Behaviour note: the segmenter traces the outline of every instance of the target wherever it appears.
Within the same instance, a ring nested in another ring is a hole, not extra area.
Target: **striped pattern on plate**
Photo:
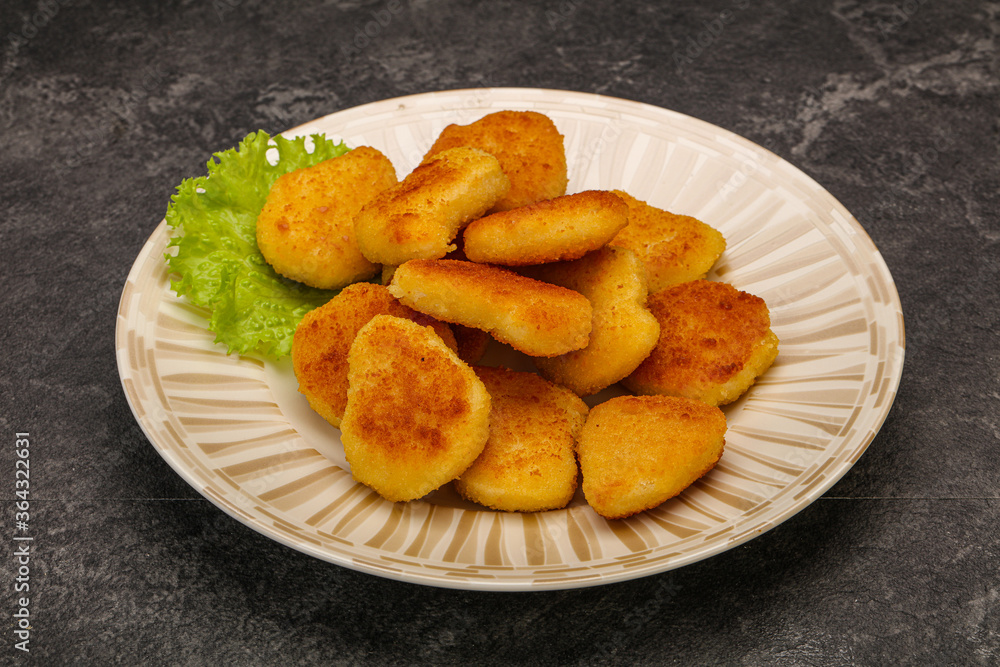
[[[351,478],[336,431],[313,413],[297,390],[289,364],[228,355],[205,328],[204,314],[170,292],[164,256],[169,230],[162,222],[137,258],[122,293],[115,337],[122,386],[137,420],[155,448],[186,481],[230,515],[279,542],[339,565],[391,578],[445,587],[503,590],[572,588],[623,580],[673,569],[731,548],[779,524],[828,490],[862,454],[887,416],[898,386],[904,357],[903,319],[895,287],[881,256],[856,220],[827,192],[801,171],[759,146],[708,123],[653,106],[590,94],[536,89],[481,89],[438,92],[382,101],[335,113],[290,131],[289,135],[322,132],[351,146],[371,145],[389,156],[401,177],[414,167],[445,124],[467,124],[496,109],[537,110],[552,118],[566,138],[571,193],[586,189],[622,189],[654,205],[701,219],[723,232],[729,246],[712,275],[766,300],[781,347],[777,362],[741,400],[725,408],[729,425],[726,452],[717,468],[678,497],[653,510],[620,522],[603,520],[579,498],[564,510],[522,515],[493,512],[465,503],[446,490],[407,504],[391,504]]]

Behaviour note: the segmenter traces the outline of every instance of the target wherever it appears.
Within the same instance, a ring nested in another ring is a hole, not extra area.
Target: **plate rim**
[[[383,99],[341,109],[281,132],[282,136],[297,136],[310,131],[309,126],[321,123],[344,113],[362,114],[366,109],[399,105],[438,96],[506,94],[553,95],[573,97],[589,103],[604,101],[609,104],[632,106],[656,114],[666,114],[722,135],[747,148],[764,152],[793,171],[816,191],[822,193],[843,215],[847,223],[858,236],[851,240],[865,245],[870,257],[885,279],[887,305],[896,312],[894,357],[882,360],[892,365],[892,372],[886,375],[888,400],[872,422],[870,436],[850,450],[851,456],[821,483],[812,487],[802,496],[805,500],[792,506],[764,525],[751,528],[731,539],[685,555],[664,565],[635,572],[624,570],[596,575],[593,579],[539,583],[536,577],[526,580],[502,578],[477,580],[451,578],[422,571],[419,576],[409,572],[380,569],[368,564],[327,552],[310,544],[292,540],[280,531],[240,515],[239,510],[207,494],[193,474],[171,452],[160,445],[138,412],[123,369],[127,352],[124,311],[127,307],[128,287],[139,274],[153,252],[157,236],[168,233],[165,220],[161,220],[144,244],[129,270],[118,304],[115,335],[116,359],[120,382],[131,412],[147,440],[174,471],[204,498],[242,524],[279,543],[311,556],[346,568],[389,579],[442,588],[489,591],[524,591],[561,590],[596,586],[664,573],[714,556],[740,545],[773,529],[807,508],[841,479],[864,453],[877,436],[894,405],[900,384],[905,358],[905,323],[897,287],[887,264],[867,231],[842,203],[812,177],[784,158],[732,131],[687,114],[644,102],[599,94],[553,88],[489,87],[431,91]],[[487,112],[491,107],[479,106],[469,110]],[[550,566],[556,569],[566,569],[564,564]],[[453,569],[462,569],[461,565],[455,564]]]

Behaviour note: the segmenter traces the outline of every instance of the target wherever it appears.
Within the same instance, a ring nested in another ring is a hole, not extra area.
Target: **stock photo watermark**
[[[212,6],[220,22],[224,22],[226,15],[234,11],[244,4],[244,0],[213,0]]]
[[[879,19],[877,23],[877,27],[882,38],[886,38],[892,35],[911,20],[911,19],[924,4],[926,4],[927,0],[907,0],[900,4],[894,4],[888,20]]]
[[[341,54],[346,55],[356,55],[373,43],[392,23],[406,8],[401,0],[389,0],[380,8],[369,11],[370,19],[355,24],[350,39],[341,46]]]
[[[596,136],[588,139],[581,145],[572,161],[568,166],[568,172],[571,178],[585,179],[592,165],[608,147],[614,146],[625,130],[626,124],[620,116],[614,116],[602,125],[600,133]]]
[[[502,85],[494,77],[493,73],[487,73],[479,82],[479,88],[470,90],[468,95],[463,96],[457,104],[439,121],[445,124],[466,125],[476,121],[491,112],[490,105],[491,94],[489,89]],[[406,156],[407,163],[415,166],[420,164],[433,144],[433,139],[428,138],[426,142],[413,148]]]
[[[621,618],[620,629],[616,634],[620,641],[616,642],[607,641],[602,644],[588,657],[593,664],[603,664],[611,660],[618,651],[618,644],[640,633],[644,626],[659,613],[662,608],[673,600],[683,588],[675,582],[674,575],[670,573],[662,576],[657,580],[655,593],[643,603],[633,607]]]
[[[76,131],[72,143],[72,151],[65,161],[68,167],[77,167],[111,141],[117,123],[124,122],[138,110],[141,105],[147,102],[153,91],[161,89],[168,74],[155,64],[141,69],[139,84],[109,109],[109,113],[101,122],[85,125]]]
[[[570,19],[576,12],[583,3],[582,0],[564,0],[555,7],[545,11],[545,19],[551,29],[559,27]]]
[[[13,645],[16,650],[29,653],[32,630],[32,618],[31,564],[33,540],[31,533],[30,467],[31,457],[31,432],[15,432],[13,439],[15,460],[14,479],[15,514],[11,570],[12,568],[13,610]]]
[[[766,152],[770,150],[769,145],[761,145],[762,150],[755,150],[749,154],[742,154],[735,157],[740,164],[738,169],[731,174],[727,180],[718,183],[717,188],[719,197],[725,202],[747,184],[752,178],[756,174],[764,168],[764,164],[769,158],[770,153]]]
[[[916,152],[914,159],[914,163],[921,168],[927,168],[941,159],[941,155],[947,150],[949,145],[947,140],[943,137],[939,136],[933,136],[930,141],[930,145]]]
[[[746,9],[750,6],[750,0],[734,0],[731,8],[720,11],[713,19],[703,22],[702,29],[695,34],[689,34],[683,47],[679,50],[675,50],[673,57],[678,73],[682,73],[719,40],[728,25],[734,23],[739,13]]]
[[[21,48],[26,46],[44,32],[45,28],[53,21],[60,12],[60,8],[72,2],[72,0],[40,0],[31,13],[25,16],[19,29],[8,32],[4,40],[9,58],[15,57],[19,52]]]

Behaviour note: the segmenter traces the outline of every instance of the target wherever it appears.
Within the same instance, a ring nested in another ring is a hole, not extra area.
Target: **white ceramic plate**
[[[205,328],[204,315],[171,292],[163,256],[169,233],[164,223],[157,228],[135,262],[121,296],[116,338],[119,373],[134,415],[156,449],[185,480],[230,515],[283,544],[343,566],[394,579],[446,587],[501,590],[560,589],[620,581],[677,568],[739,545],[784,521],[830,488],[862,454],[887,416],[898,386],[904,357],[903,319],[894,283],[876,248],[853,216],[817,183],[788,163],[747,140],[704,122],[654,106],[589,94],[537,89],[481,89],[430,93],[382,101],[338,112],[290,131],[289,135],[322,132],[351,146],[370,145],[386,153],[402,177],[415,166],[442,128],[450,123],[467,124],[496,109],[535,110],[548,114],[565,136],[571,191],[620,188],[654,205],[701,219],[723,232],[729,244],[712,277],[762,297],[771,309],[773,329],[782,342],[776,363],[743,399],[725,409],[729,426],[726,451],[718,467],[673,501],[624,521],[600,519],[579,497],[566,509],[534,514],[500,513],[465,504],[444,490],[415,503],[392,504],[351,479],[336,430],[312,412],[298,391],[289,364],[228,355]]]

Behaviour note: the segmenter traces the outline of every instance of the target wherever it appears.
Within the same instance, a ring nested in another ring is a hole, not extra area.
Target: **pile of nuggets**
[[[400,181],[387,157],[369,146],[282,177],[273,187],[257,222],[258,247],[282,275],[317,287],[342,289],[335,298],[305,316],[294,335],[293,363],[300,390],[318,413],[339,430],[353,477],[392,502],[415,500],[451,482],[463,498],[496,510],[528,512],[565,508],[581,483],[586,502],[605,519],[623,518],[653,508],[684,490],[716,465],[725,447],[726,419],[719,407],[740,397],[773,362],[778,348],[765,302],[726,283],[704,279],[726,248],[722,234],[699,220],[658,209],[619,190],[569,193],[563,137],[549,117],[535,112],[499,111],[468,125],[447,125],[417,168]],[[538,373],[479,365],[491,339],[532,358]],[[613,384],[632,392],[599,402],[593,396]]]

